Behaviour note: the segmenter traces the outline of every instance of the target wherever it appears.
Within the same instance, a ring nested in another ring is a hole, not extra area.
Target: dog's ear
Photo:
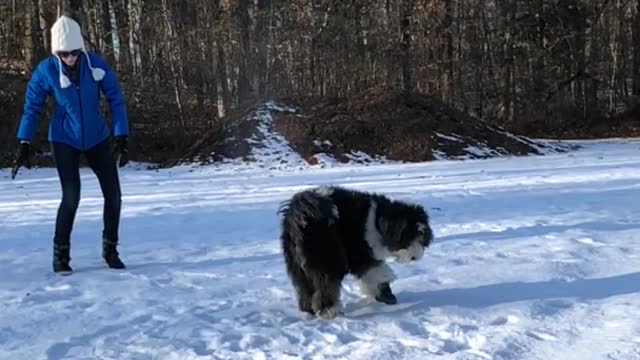
[[[407,222],[406,219],[398,219],[380,218],[379,223],[380,231],[382,235],[383,241],[386,245],[392,247],[401,245],[402,233],[407,226]]]

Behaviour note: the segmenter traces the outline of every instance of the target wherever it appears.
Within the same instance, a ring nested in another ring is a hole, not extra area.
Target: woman
[[[70,273],[70,237],[80,197],[79,159],[82,153],[99,181],[104,199],[103,257],[110,268],[121,269],[125,267],[117,253],[118,233],[121,204],[121,192],[116,161],[112,155],[115,154],[121,167],[128,163],[127,137],[128,133],[128,123],[125,102],[116,75],[98,55],[87,53],[78,23],[69,17],[62,16],[53,25],[51,31],[51,47],[52,55],[40,63],[30,79],[25,98],[24,112],[19,125],[17,136],[20,145],[12,176],[14,177],[21,166],[30,167],[29,155],[30,143],[36,128],[43,106],[48,95],[54,96],[56,104],[49,126],[48,138],[52,149],[62,189],[62,199],[57,213],[53,252],[53,270],[57,273]],[[117,143],[112,154],[110,133],[100,108],[100,90],[104,93],[109,105],[112,118],[112,131]]]

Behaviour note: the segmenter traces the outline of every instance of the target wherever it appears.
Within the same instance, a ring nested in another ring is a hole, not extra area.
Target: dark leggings
[[[80,199],[80,186],[79,162],[82,152],[62,143],[52,143],[52,150],[61,184],[62,190],[62,200],[57,215],[54,242],[58,245],[69,245],[69,240]],[[104,220],[103,238],[114,242],[118,242],[118,232],[121,204],[121,192],[116,164],[112,154],[110,143],[108,139],[83,152],[89,165],[98,178],[102,191],[104,199],[103,222]]]

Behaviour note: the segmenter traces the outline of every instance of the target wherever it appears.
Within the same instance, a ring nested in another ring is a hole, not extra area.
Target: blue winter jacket
[[[112,132],[114,136],[128,136],[128,124],[125,101],[115,74],[102,58],[94,54],[88,53],[93,67],[105,70],[105,77],[97,83],[93,78],[84,52],[78,58],[76,66],[79,66],[78,85],[74,84],[66,88],[61,88],[59,70],[60,62],[55,56],[51,56],[40,63],[32,75],[26,92],[24,110],[19,126],[17,136],[19,140],[31,140],[37,127],[43,106],[48,95],[53,95],[56,101],[56,105],[49,123],[48,138],[50,142],[64,143],[83,152],[109,137],[110,131],[100,108],[100,89],[104,94],[108,103],[112,119]],[[67,77],[71,77],[63,67],[63,71]]]

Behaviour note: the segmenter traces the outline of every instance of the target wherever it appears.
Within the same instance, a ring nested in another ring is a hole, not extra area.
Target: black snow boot
[[[117,251],[117,240],[113,241],[108,239],[103,239],[103,251],[102,255],[108,266],[113,269],[125,269],[125,264],[121,260]]]
[[[72,268],[69,266],[70,258],[70,248],[69,244],[58,244],[54,243],[53,254],[53,272],[61,274],[68,274],[72,272]]]
[[[388,282],[386,282],[378,285],[379,294],[375,297],[376,301],[384,303],[390,305],[396,304],[397,303],[397,299],[393,293]]]

